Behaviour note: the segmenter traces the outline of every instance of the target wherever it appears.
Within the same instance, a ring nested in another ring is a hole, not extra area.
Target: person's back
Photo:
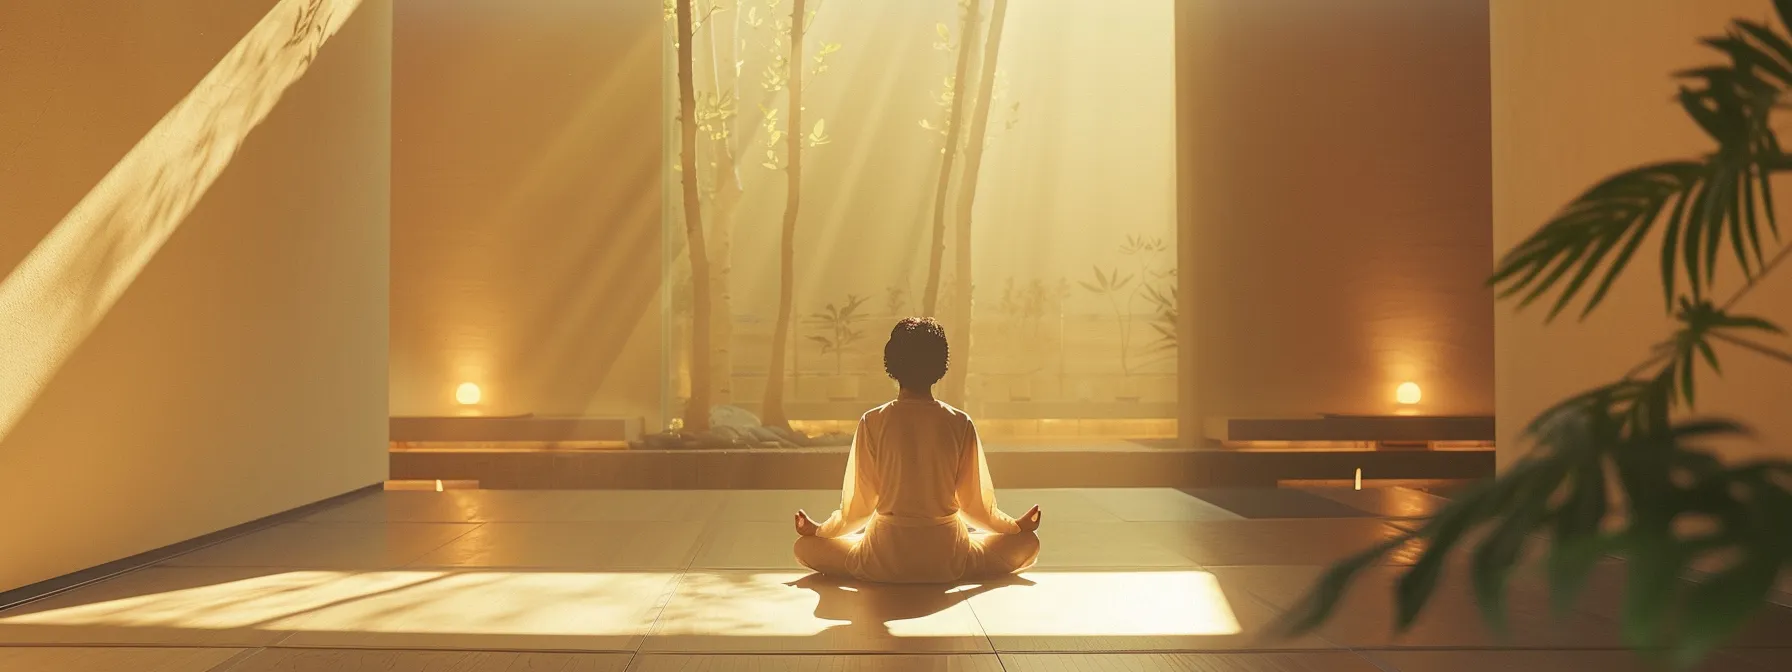
[[[863,421],[876,449],[871,454],[875,464],[865,465],[875,472],[875,477],[882,485],[878,513],[908,518],[938,518],[956,515],[959,509],[956,499],[960,454],[974,430],[969,417],[942,402],[919,399],[899,399],[865,413]]]
[[[997,509],[984,455],[973,421],[962,412],[932,398],[929,390],[944,374],[948,356],[944,331],[932,319],[908,318],[897,325],[885,350],[886,371],[902,385],[898,399],[868,412],[861,418],[849,456],[840,508],[824,523],[816,523],[800,510],[794,518],[800,537],[795,552],[800,563],[825,574],[888,582],[941,582],[1014,572],[1030,567],[1040,548],[1034,533],[1042,517],[1037,506],[1017,521]],[[971,533],[967,522],[985,533]],[[849,536],[863,528],[864,536]]]

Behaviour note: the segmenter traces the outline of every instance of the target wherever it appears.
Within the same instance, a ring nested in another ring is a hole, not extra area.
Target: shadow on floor
[[[818,598],[814,614],[816,618],[829,621],[847,621],[844,625],[831,626],[828,630],[841,634],[878,637],[890,635],[889,622],[918,619],[945,611],[975,596],[1005,587],[1037,585],[1031,581],[1018,576],[1008,576],[981,582],[967,581],[948,584],[884,584],[835,578],[820,574],[811,574],[785,585],[815,592]]]

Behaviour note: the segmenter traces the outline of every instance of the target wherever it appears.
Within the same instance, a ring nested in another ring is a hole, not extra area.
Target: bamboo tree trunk
[[[789,427],[789,419],[784,407],[785,347],[789,343],[794,296],[794,251],[801,193],[801,168],[802,112],[803,48],[805,25],[805,0],[793,0],[788,82],[788,117],[786,155],[787,192],[781,243],[780,299],[772,343],[772,351],[762,411],[762,421],[766,426]]]
[[[962,407],[966,402],[969,369],[972,356],[973,281],[972,266],[972,216],[992,105],[997,62],[1008,0],[994,0],[978,83],[979,88],[968,134],[962,180],[959,188],[955,219],[956,227],[954,307],[953,328],[959,335],[959,345],[955,353],[956,364],[950,368],[947,376],[945,396],[948,402]]]
[[[925,284],[922,311],[924,316],[935,317],[938,306],[942,267],[945,248],[946,222],[946,206],[961,133],[964,101],[968,97],[965,92],[971,55],[975,50],[979,17],[980,0],[976,0],[966,10],[963,18],[953,84],[953,99],[949,109],[945,145],[942,151],[941,167],[937,177],[932,218],[932,245],[930,251],[928,275]]]
[[[711,302],[710,272],[702,222],[696,156],[697,151],[694,84],[692,0],[677,0],[675,8],[677,25],[681,180],[683,187],[683,205],[688,253],[691,266],[692,315],[690,368],[692,377],[690,393],[684,415],[685,427],[693,431],[707,431],[709,427]]]
[[[714,358],[712,362],[713,403],[728,404],[734,403],[732,341],[733,335],[732,284],[732,242],[735,211],[742,194],[734,173],[735,163],[730,152],[718,152],[716,163],[717,190],[712,211],[711,229],[714,235],[712,266],[712,292],[715,299],[711,345]]]
[[[715,187],[711,211],[711,231],[713,235],[712,274],[712,294],[715,301],[711,333],[712,365],[712,404],[734,404],[732,343],[734,323],[732,305],[732,244],[735,214],[742,195],[738,176],[736,115],[726,120],[728,135],[715,143],[712,183]],[[726,34],[720,31],[725,22],[715,22],[710,25],[709,42],[712,62],[711,73],[717,95],[727,90],[738,100],[738,75],[730,74],[728,88],[723,87],[723,66],[715,45],[722,43],[734,48],[738,26]],[[733,74],[736,57],[730,56],[726,69]],[[734,10],[735,22],[739,21],[741,12]]]

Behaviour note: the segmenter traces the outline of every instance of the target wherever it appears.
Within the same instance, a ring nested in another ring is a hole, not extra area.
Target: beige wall
[[[1587,187],[1614,173],[1647,162],[1692,157],[1712,146],[1672,99],[1675,87],[1671,72],[1720,61],[1696,39],[1721,33],[1732,16],[1776,24],[1767,0],[1687,2],[1680,0],[1577,0],[1573,2],[1494,2],[1492,8],[1494,246],[1501,251],[1511,248]],[[1668,333],[1657,267],[1645,252],[1596,313],[1582,324],[1568,317],[1546,327],[1537,311],[1515,314],[1504,304],[1495,313],[1501,465],[1508,465],[1529,448],[1519,440],[1521,428],[1543,408],[1573,393],[1618,379]],[[1732,457],[1765,453],[1777,440],[1782,455],[1792,432],[1792,369],[1749,353],[1718,345],[1726,376],[1720,381],[1709,375],[1699,382],[1701,411],[1729,414],[1752,421],[1764,441],[1730,447]],[[1737,307],[1792,326],[1792,279],[1784,269]],[[1719,274],[1719,296],[1727,296],[1740,278],[1733,267]]]
[[[460,412],[452,394],[460,382],[476,382],[485,392],[484,414],[628,415],[656,421],[659,406],[660,328],[661,6],[655,2],[596,2],[585,0],[396,0],[393,59],[391,412],[395,415],[452,415]]]
[[[1481,284],[1490,268],[1488,165],[1487,0],[1257,0],[1187,0],[1178,4],[1181,241],[1198,359],[1183,374],[1198,377],[1199,405],[1183,411],[1209,417],[1394,412],[1394,387],[1410,379],[1424,388],[1423,413],[1484,414],[1493,410],[1491,293]]]
[[[160,176],[126,175],[125,200],[178,187],[206,160],[229,163],[160,249],[92,328],[59,332],[72,350],[60,366],[38,369],[51,377],[0,443],[0,572],[1,591],[181,541],[384,480],[390,7],[384,0],[366,0],[232,157],[229,144],[161,146],[179,152]],[[20,299],[7,289],[30,285],[15,272],[85,195],[276,5],[273,0],[119,3],[100,0],[24,0],[0,3],[0,26],[6,26],[0,74],[0,214],[0,299]],[[111,212],[75,254],[116,279],[137,248],[121,227],[140,226],[160,210],[125,208]],[[98,284],[57,286],[39,305],[106,309],[90,294]],[[233,70],[222,95],[240,103],[244,95],[280,95],[267,78]],[[31,350],[18,343],[0,343],[11,358]],[[5,394],[34,396],[11,380]],[[10,367],[39,366],[35,361],[8,360]]]

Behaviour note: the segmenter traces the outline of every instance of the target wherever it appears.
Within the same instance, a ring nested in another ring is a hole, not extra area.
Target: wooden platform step
[[[1474,479],[1493,475],[1495,458],[1492,449],[1435,451],[1167,449],[1131,444],[1080,446],[1051,446],[990,449],[990,470],[1005,488],[1271,486],[1287,480],[1350,480],[1360,468],[1365,479]],[[515,449],[493,448],[490,444],[476,448],[395,449],[391,453],[392,480],[476,481],[486,489],[814,489],[839,487],[847,456],[844,448],[802,448],[704,451]]]

